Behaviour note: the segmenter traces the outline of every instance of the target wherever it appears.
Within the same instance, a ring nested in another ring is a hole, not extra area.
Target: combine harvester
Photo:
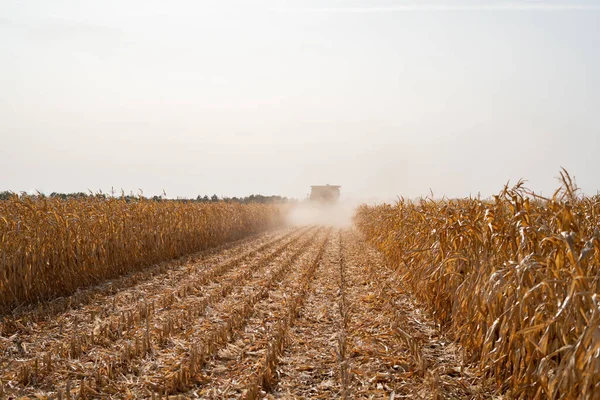
[[[329,226],[344,227],[350,226],[353,209],[343,205],[340,199],[340,185],[326,185],[317,185],[311,186],[311,192],[307,200],[298,206],[292,214],[292,218],[296,223],[305,224],[312,224]]]
[[[317,225],[341,227],[347,227],[351,226],[354,209],[340,200],[340,185],[326,185],[317,185],[311,186],[311,192],[309,196],[306,200],[295,205],[290,211],[288,215],[288,222],[293,225]]]
[[[341,186],[326,184],[328,185],[321,185],[311,186],[310,201],[317,203],[324,204],[335,204],[338,202],[340,195],[340,190]]]

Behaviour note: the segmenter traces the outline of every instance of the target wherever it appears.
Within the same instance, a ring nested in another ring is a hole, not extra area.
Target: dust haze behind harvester
[[[308,199],[294,205],[288,214],[288,223],[292,225],[325,225],[339,227],[351,227],[355,208],[354,204],[340,200],[341,191],[340,193],[341,185],[315,185],[311,186],[311,192]]]

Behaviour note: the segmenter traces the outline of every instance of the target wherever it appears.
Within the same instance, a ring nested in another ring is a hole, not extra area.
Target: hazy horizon
[[[53,192],[120,191],[158,195],[165,191],[169,197],[272,195],[303,198],[314,184],[341,184],[344,198],[389,200],[401,195],[408,198],[430,195],[457,197],[496,194],[507,181],[528,180],[527,187],[547,195],[557,189],[560,167],[565,167],[587,195],[600,190],[600,116],[600,1],[404,1],[400,0],[244,1],[55,1],[0,1],[0,169],[0,190]]]

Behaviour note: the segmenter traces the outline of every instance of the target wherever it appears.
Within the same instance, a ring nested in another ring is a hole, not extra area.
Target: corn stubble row
[[[111,355],[104,359],[95,361],[93,369],[93,380],[88,382],[88,391],[93,391],[95,387],[106,387],[114,377],[131,369],[131,362],[152,353],[156,348],[166,345],[174,334],[192,331],[199,317],[205,313],[206,309],[231,293],[234,287],[239,287],[261,266],[269,263],[308,233],[304,231],[301,235],[290,238],[291,233],[267,243],[256,249],[214,267],[188,279],[186,283],[179,286],[174,290],[165,292],[155,297],[146,297],[130,310],[108,316],[100,314],[91,314],[89,319],[97,321],[95,328],[85,332],[78,332],[77,336],[67,337],[63,340],[57,340],[46,345],[44,353],[21,365],[19,375],[16,379],[22,385],[26,386],[35,382],[47,381],[52,372],[82,370],[80,357],[94,349],[103,348]],[[195,298],[199,294],[197,290],[211,281],[216,281],[229,270],[240,268],[240,273],[234,275],[198,301],[188,303],[189,297]],[[266,254],[248,268],[241,268],[242,263],[264,251]],[[272,253],[265,250],[280,245]],[[41,358],[43,368],[37,368]]]
[[[247,295],[241,300],[233,304],[227,311],[227,317],[222,321],[211,328],[203,331],[204,340],[200,343],[196,343],[194,348],[190,349],[189,363],[180,363],[178,369],[165,380],[163,390],[167,393],[176,393],[191,389],[193,385],[199,383],[194,381],[195,374],[204,367],[207,359],[226,346],[232,339],[237,331],[243,328],[254,311],[257,304],[269,296],[272,290],[276,288],[295,265],[302,255],[314,244],[315,235],[301,243],[297,249],[276,264],[273,270],[263,277],[255,284],[253,293]],[[263,264],[267,264],[273,261],[272,259]]]
[[[270,228],[281,223],[281,212],[276,206],[257,204],[212,203],[208,204],[171,201],[156,202],[143,199],[132,201],[115,198],[72,199],[16,197],[0,202],[0,310],[8,310],[20,305],[71,294],[78,289],[159,262],[175,258]]]
[[[515,398],[595,398],[600,391],[600,196],[577,197],[574,185],[565,170],[562,174],[563,186],[550,199],[542,198],[526,190],[521,183],[512,188],[505,188],[489,202],[477,199],[400,201],[395,205],[361,206],[355,217],[356,224],[398,270],[416,297],[428,307],[436,319],[467,351],[470,362],[478,362],[483,370],[496,381],[499,390]]]
[[[299,315],[299,311],[303,308],[306,299],[309,293],[311,283],[315,274],[317,268],[320,264],[331,232],[331,227],[327,232],[325,237],[319,246],[318,253],[308,267],[303,273],[300,279],[298,292],[285,305],[284,314],[270,331],[265,353],[260,362],[259,370],[253,376],[247,386],[242,398],[246,400],[252,400],[260,398],[259,394],[261,390],[270,391],[274,388],[278,375],[277,368],[281,358],[289,342],[289,337],[288,333],[290,329]]]
[[[178,286],[174,293],[166,292],[155,301],[148,298],[136,308],[109,316],[90,315],[91,319],[96,321],[96,328],[87,332],[78,332],[78,336],[62,336],[62,340],[57,340],[46,345],[43,353],[37,354],[35,358],[23,363],[4,382],[18,382],[19,386],[52,387],[59,398],[72,398],[74,392],[80,393],[77,398],[92,398],[120,394],[120,387],[114,383],[121,377],[147,369],[156,374],[146,376],[145,395],[172,394],[187,390],[202,381],[201,372],[207,359],[230,340],[231,335],[245,323],[255,304],[266,296],[293,266],[295,261],[312,245],[314,229],[300,229],[292,233],[284,235],[242,255],[200,273],[192,282],[192,288],[182,285]],[[200,327],[198,322],[209,306],[216,304],[229,295],[233,287],[243,287],[252,274],[272,264],[276,266],[269,275],[255,280],[255,294],[244,296],[225,312],[225,319],[215,322],[210,330],[205,324]],[[205,297],[197,297],[187,291],[203,286],[210,278],[214,282],[219,280],[215,273],[226,274],[221,266],[240,271],[207,292]],[[162,353],[173,342],[177,342],[180,350],[188,346],[187,351]],[[161,372],[157,372],[154,357],[160,353]],[[92,362],[86,361],[86,357],[93,353],[103,354]],[[260,254],[257,260],[245,266],[240,265]],[[0,398],[3,393],[3,383],[0,377]],[[73,375],[86,378],[80,381],[73,380]],[[59,384],[61,380],[66,382],[66,386]]]

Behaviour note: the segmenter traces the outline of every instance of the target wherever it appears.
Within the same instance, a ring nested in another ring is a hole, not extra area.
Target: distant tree
[[[158,196],[154,195],[146,200],[159,202],[163,201],[192,202],[200,202],[205,203],[222,201],[228,203],[236,203],[245,204],[252,203],[275,204],[281,204],[291,202],[297,202],[297,200],[276,195],[266,196],[258,194],[254,194],[244,197],[224,197],[220,198],[215,194],[210,197],[206,195],[203,196],[199,195],[195,198],[178,197],[175,199],[167,199],[165,195]],[[100,192],[95,194],[91,192],[89,194],[84,192],[66,193],[53,192],[47,197],[56,198],[63,200],[72,199],[85,199],[90,198],[101,199],[105,199],[109,197],[114,197],[114,189],[111,195],[107,195]],[[141,200],[141,197],[132,193],[125,195],[124,191],[121,191],[121,199],[127,202],[137,202]],[[0,194],[0,200],[6,200],[15,195],[12,191],[2,191]],[[46,197],[43,193],[32,194],[24,193],[18,194],[23,197],[36,198],[42,198]]]

